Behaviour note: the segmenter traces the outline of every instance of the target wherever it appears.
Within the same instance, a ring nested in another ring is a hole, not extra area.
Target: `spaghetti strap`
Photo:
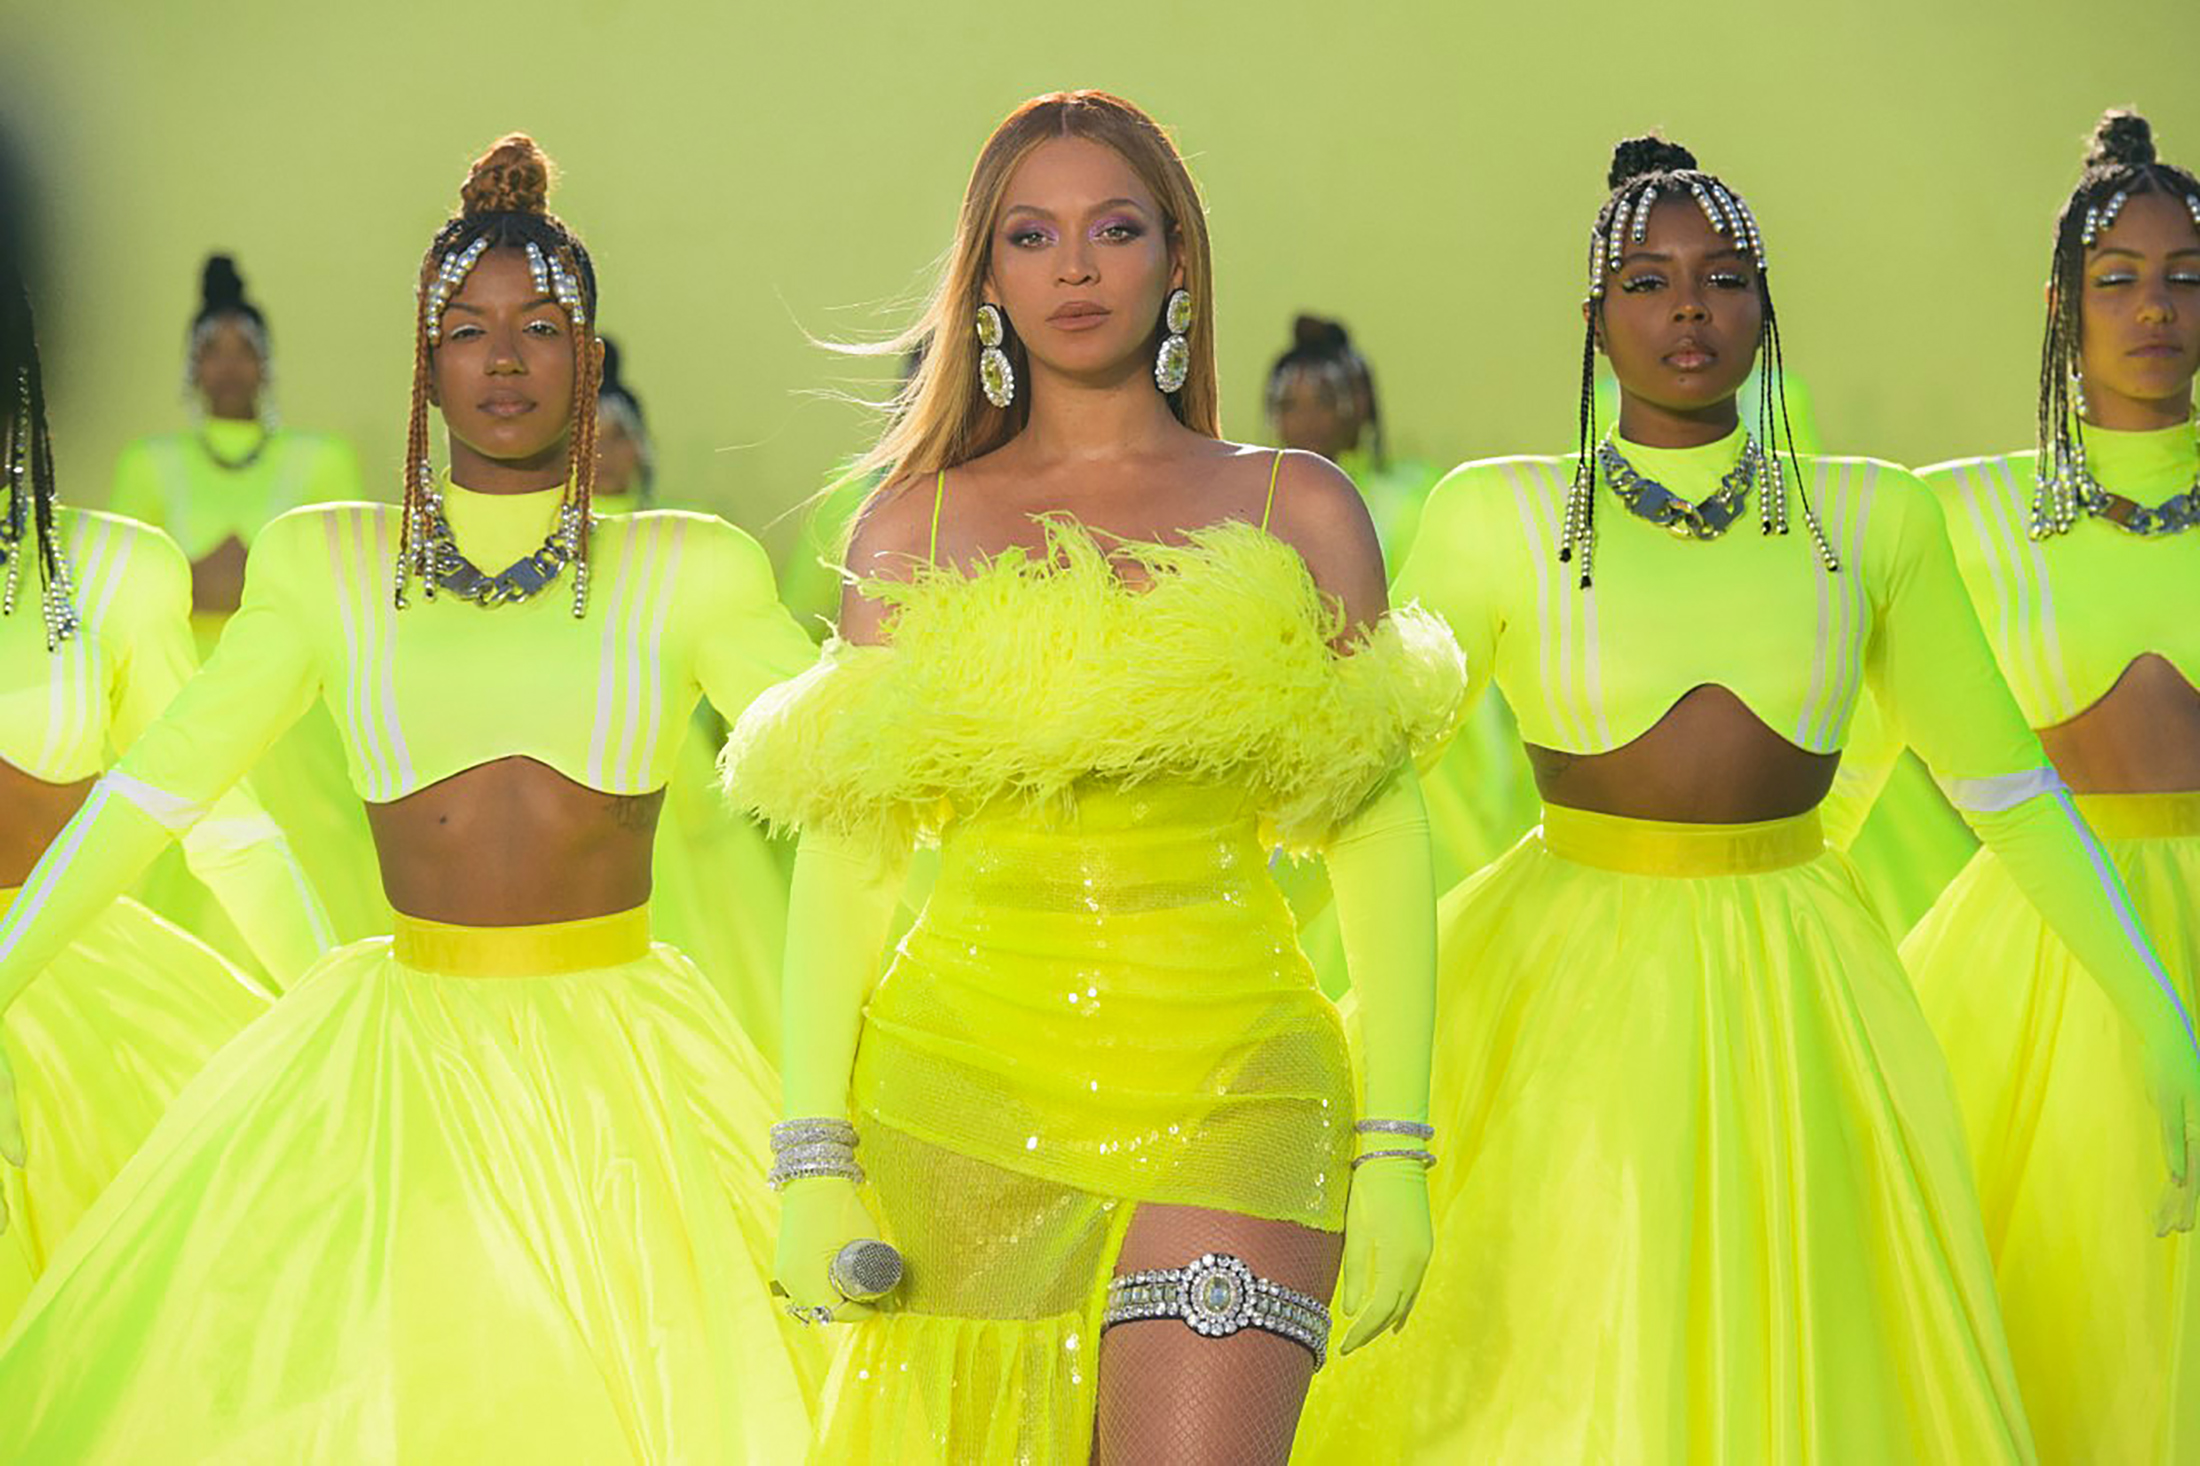
[[[1268,530],[1274,506],[1280,466],[1287,450],[1278,448],[1273,457],[1268,485],[1266,502],[1260,526],[1263,531]]]
[[[927,555],[927,565],[936,565],[937,544],[944,491],[945,468],[937,471],[935,486],[935,499],[932,513]]]

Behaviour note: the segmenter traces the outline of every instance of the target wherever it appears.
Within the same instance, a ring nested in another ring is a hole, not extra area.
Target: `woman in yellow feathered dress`
[[[1385,612],[1382,565],[1363,502],[1343,475],[1314,457],[1243,448],[1216,438],[1212,268],[1200,202],[1174,146],[1150,118],[1119,98],[1083,91],[1034,99],[1000,125],[974,167],[944,283],[921,327],[931,348],[872,464],[888,476],[855,532],[839,633],[813,671],[760,699],[737,725],[725,758],[731,787],[764,814],[803,830],[790,897],[778,1276],[798,1314],[845,1330],[814,1460],[976,1463],[1284,1459],[1308,1381],[1329,1354],[1328,1299],[1342,1263],[1346,1350],[1403,1319],[1425,1258],[1426,1074],[1434,952],[1425,822],[1408,755],[1447,732],[1462,680],[1452,640],[1421,612]],[[1327,850],[1367,1035],[1362,1117],[1338,1016],[1316,986],[1268,867],[1269,841]],[[873,1309],[834,1278],[842,1247],[881,1234],[906,1256],[906,1283]],[[876,965],[911,846],[938,840],[939,880],[882,980]]]

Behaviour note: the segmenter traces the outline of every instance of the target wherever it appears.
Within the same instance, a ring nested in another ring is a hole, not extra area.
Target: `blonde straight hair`
[[[1196,432],[1219,438],[1219,391],[1215,364],[1212,260],[1203,204],[1177,148],[1157,122],[1136,105],[1103,91],[1083,90],[1045,94],[1021,104],[989,137],[970,175],[943,274],[917,323],[899,337],[873,348],[880,354],[923,350],[921,362],[889,406],[890,420],[880,440],[851,470],[851,477],[875,477],[881,488],[892,481],[949,469],[998,448],[1015,436],[1029,419],[1029,376],[1026,350],[1011,328],[1004,346],[1016,371],[1019,393],[1009,409],[994,408],[981,393],[977,376],[976,315],[991,262],[992,240],[1009,180],[1022,160],[1040,144],[1058,137],[1081,137],[1104,144],[1123,157],[1153,195],[1194,305],[1189,376],[1169,401],[1176,418]],[[1157,317],[1150,345],[1157,349],[1163,329]]]

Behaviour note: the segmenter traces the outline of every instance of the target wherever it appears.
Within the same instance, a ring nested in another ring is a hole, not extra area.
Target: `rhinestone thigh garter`
[[[1317,1298],[1258,1277],[1243,1260],[1229,1254],[1208,1253],[1183,1268],[1142,1271],[1111,1280],[1101,1328],[1150,1319],[1177,1318],[1201,1335],[1220,1339],[1252,1327],[1302,1344],[1313,1356],[1317,1370],[1324,1363],[1331,1324],[1329,1309]]]

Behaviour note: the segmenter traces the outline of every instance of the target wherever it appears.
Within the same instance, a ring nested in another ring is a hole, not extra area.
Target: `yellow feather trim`
[[[1074,519],[1048,517],[1044,556],[1011,549],[968,572],[929,566],[910,581],[868,580],[862,592],[887,604],[890,646],[858,646],[832,639],[813,669],[764,693],[737,722],[721,760],[727,790],[775,827],[819,826],[896,852],[934,838],[956,812],[1015,797],[1042,817],[1069,812],[1077,783],[1091,778],[1124,786],[1155,778],[1243,783],[1277,843],[1299,850],[1318,848],[1405,759],[1439,749],[1459,718],[1465,682],[1463,656],[1445,624],[1418,606],[1390,611],[1348,656],[1330,646],[1343,627],[1342,610],[1319,591],[1295,549],[1263,529],[1235,521],[1195,531],[1183,545],[1130,541],[1108,551]],[[1135,591],[1112,568],[1117,559],[1145,569],[1152,583]]]

